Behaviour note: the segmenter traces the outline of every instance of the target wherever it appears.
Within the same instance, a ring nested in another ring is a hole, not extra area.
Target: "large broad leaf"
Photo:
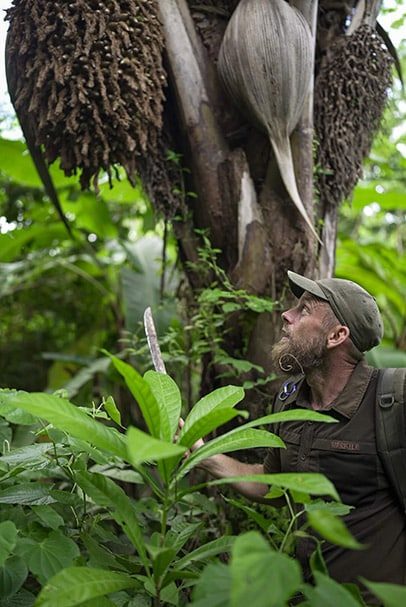
[[[18,532],[16,527],[13,522],[9,521],[5,521],[0,524],[0,567],[4,566],[4,563],[11,553],[16,545],[17,535]]]
[[[82,410],[64,399],[44,393],[27,393],[19,392],[9,396],[7,400],[8,404],[24,410],[38,417],[45,419],[58,429],[68,432],[74,436],[124,459],[127,455],[125,438],[114,429],[94,420]]]
[[[127,386],[139,405],[141,411],[147,426],[152,436],[158,438],[170,434],[168,416],[162,418],[160,407],[155,397],[148,384],[134,368],[128,364],[114,356],[110,355],[112,361],[115,367],[124,379]]]
[[[52,445],[48,443],[35,443],[35,444],[26,446],[16,449],[15,449],[1,457],[1,463],[6,464],[11,467],[20,466],[29,467],[32,465],[47,459],[45,456],[46,452],[52,449]]]
[[[327,540],[337,545],[352,549],[362,549],[363,547],[350,533],[342,520],[327,510],[321,509],[313,509],[307,512],[307,517],[311,527]]]
[[[279,607],[287,604],[288,599],[292,597],[299,588],[302,580],[300,568],[297,562],[286,555],[272,551],[267,543],[258,532],[249,532],[239,537],[236,541],[232,551],[231,568],[231,607],[239,607],[243,605],[250,605],[250,607]]]
[[[86,601],[128,588],[138,587],[139,583],[128,575],[107,570],[101,569],[94,569],[83,567],[72,567],[63,570],[54,576],[42,590],[39,595],[34,607],[74,607],[82,604]]]
[[[360,607],[358,602],[353,596],[350,591],[346,589],[340,584],[329,577],[315,570],[314,575],[316,583],[316,587],[314,588],[306,585],[304,588],[304,593],[310,601],[311,607]]]
[[[84,492],[96,503],[101,506],[109,509],[113,517],[121,527],[136,549],[145,567],[148,569],[149,563],[145,548],[143,535],[136,516],[134,509],[130,500],[124,492],[114,481],[99,474],[92,474],[85,472],[80,472],[75,475],[75,480]]]
[[[222,563],[210,563],[204,570],[198,581],[193,594],[193,599],[190,607],[230,607],[231,581],[231,572],[230,567]]]
[[[186,447],[169,442],[162,441],[149,435],[134,427],[129,427],[127,434],[127,439],[128,459],[135,467],[144,462],[156,461],[168,459],[182,454],[186,451]]]
[[[177,569],[182,569],[194,562],[203,561],[212,556],[213,556],[230,551],[235,541],[235,536],[226,536],[209,542],[190,552],[176,562]]]
[[[219,453],[227,453],[243,449],[265,447],[284,447],[283,441],[275,435],[265,430],[256,430],[249,428],[243,427],[221,436],[208,442],[203,446],[193,452],[181,467],[176,475],[177,481],[181,478],[192,468],[205,459]]]
[[[166,440],[173,440],[174,435],[177,430],[182,406],[180,390],[174,380],[169,376],[165,374],[152,371],[147,371],[144,376],[145,381],[149,384],[151,390],[161,408],[161,412],[166,411],[169,419],[169,432],[167,436],[161,435]]]
[[[28,574],[28,570],[23,560],[17,556],[12,556],[6,560],[4,564],[0,569],[0,598],[6,598],[12,596],[21,588]]]
[[[201,438],[227,421],[238,415],[245,415],[245,412],[237,411],[232,410],[244,397],[244,391],[241,387],[233,386],[225,386],[214,391],[202,398],[193,408],[186,419],[179,436],[179,442],[189,447],[193,445],[197,439]]]
[[[17,554],[21,556],[31,572],[43,583],[62,569],[71,565],[74,560],[81,554],[75,542],[59,531],[53,531],[41,541],[35,541],[29,538],[22,539],[19,543],[16,550]]]
[[[38,505],[43,505],[53,503],[56,501],[51,494],[52,486],[47,486],[42,483],[30,482],[21,483],[0,491],[0,504]]]
[[[287,489],[301,493],[312,495],[320,495],[329,496],[338,501],[340,501],[338,494],[332,483],[322,474],[314,473],[276,473],[274,474],[257,474],[224,478],[208,482],[207,484],[211,486],[239,482],[257,482],[279,487],[283,489]]]
[[[39,505],[37,506],[32,506],[31,508],[33,512],[37,515],[41,522],[44,527],[50,528],[55,530],[64,525],[64,520],[51,506],[47,505]]]
[[[385,607],[398,607],[406,605],[406,586],[384,583],[371,582],[363,579],[363,584],[378,597]]]

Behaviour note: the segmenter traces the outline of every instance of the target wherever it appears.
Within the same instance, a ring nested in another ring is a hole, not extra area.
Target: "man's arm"
[[[217,454],[201,462],[198,467],[206,471],[212,476],[219,479],[254,474],[264,474],[264,469],[263,464],[249,464],[243,463],[224,454]],[[230,484],[233,488],[244,496],[253,501],[264,502],[269,502],[263,498],[268,491],[268,485],[258,482],[241,481]]]

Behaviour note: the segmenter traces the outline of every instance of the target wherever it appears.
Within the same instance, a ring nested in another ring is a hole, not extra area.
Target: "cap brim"
[[[288,276],[290,288],[292,292],[296,297],[300,298],[305,291],[311,294],[324,300],[328,301],[324,293],[318,284],[314,281],[308,278],[302,276],[292,271],[287,271]]]

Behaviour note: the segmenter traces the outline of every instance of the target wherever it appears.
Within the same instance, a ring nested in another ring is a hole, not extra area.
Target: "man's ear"
[[[332,349],[340,345],[345,342],[348,337],[349,339],[350,333],[349,328],[343,325],[337,325],[327,334],[327,348]]]

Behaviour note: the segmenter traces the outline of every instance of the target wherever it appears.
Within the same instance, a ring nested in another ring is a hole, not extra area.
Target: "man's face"
[[[299,300],[296,306],[286,311],[282,315],[283,322],[282,337],[280,341],[276,343],[272,349],[272,358],[274,365],[286,373],[295,374],[308,371],[317,367],[321,367],[326,360],[327,348],[327,338],[328,330],[323,322],[328,310],[328,304],[317,299],[305,292]]]

